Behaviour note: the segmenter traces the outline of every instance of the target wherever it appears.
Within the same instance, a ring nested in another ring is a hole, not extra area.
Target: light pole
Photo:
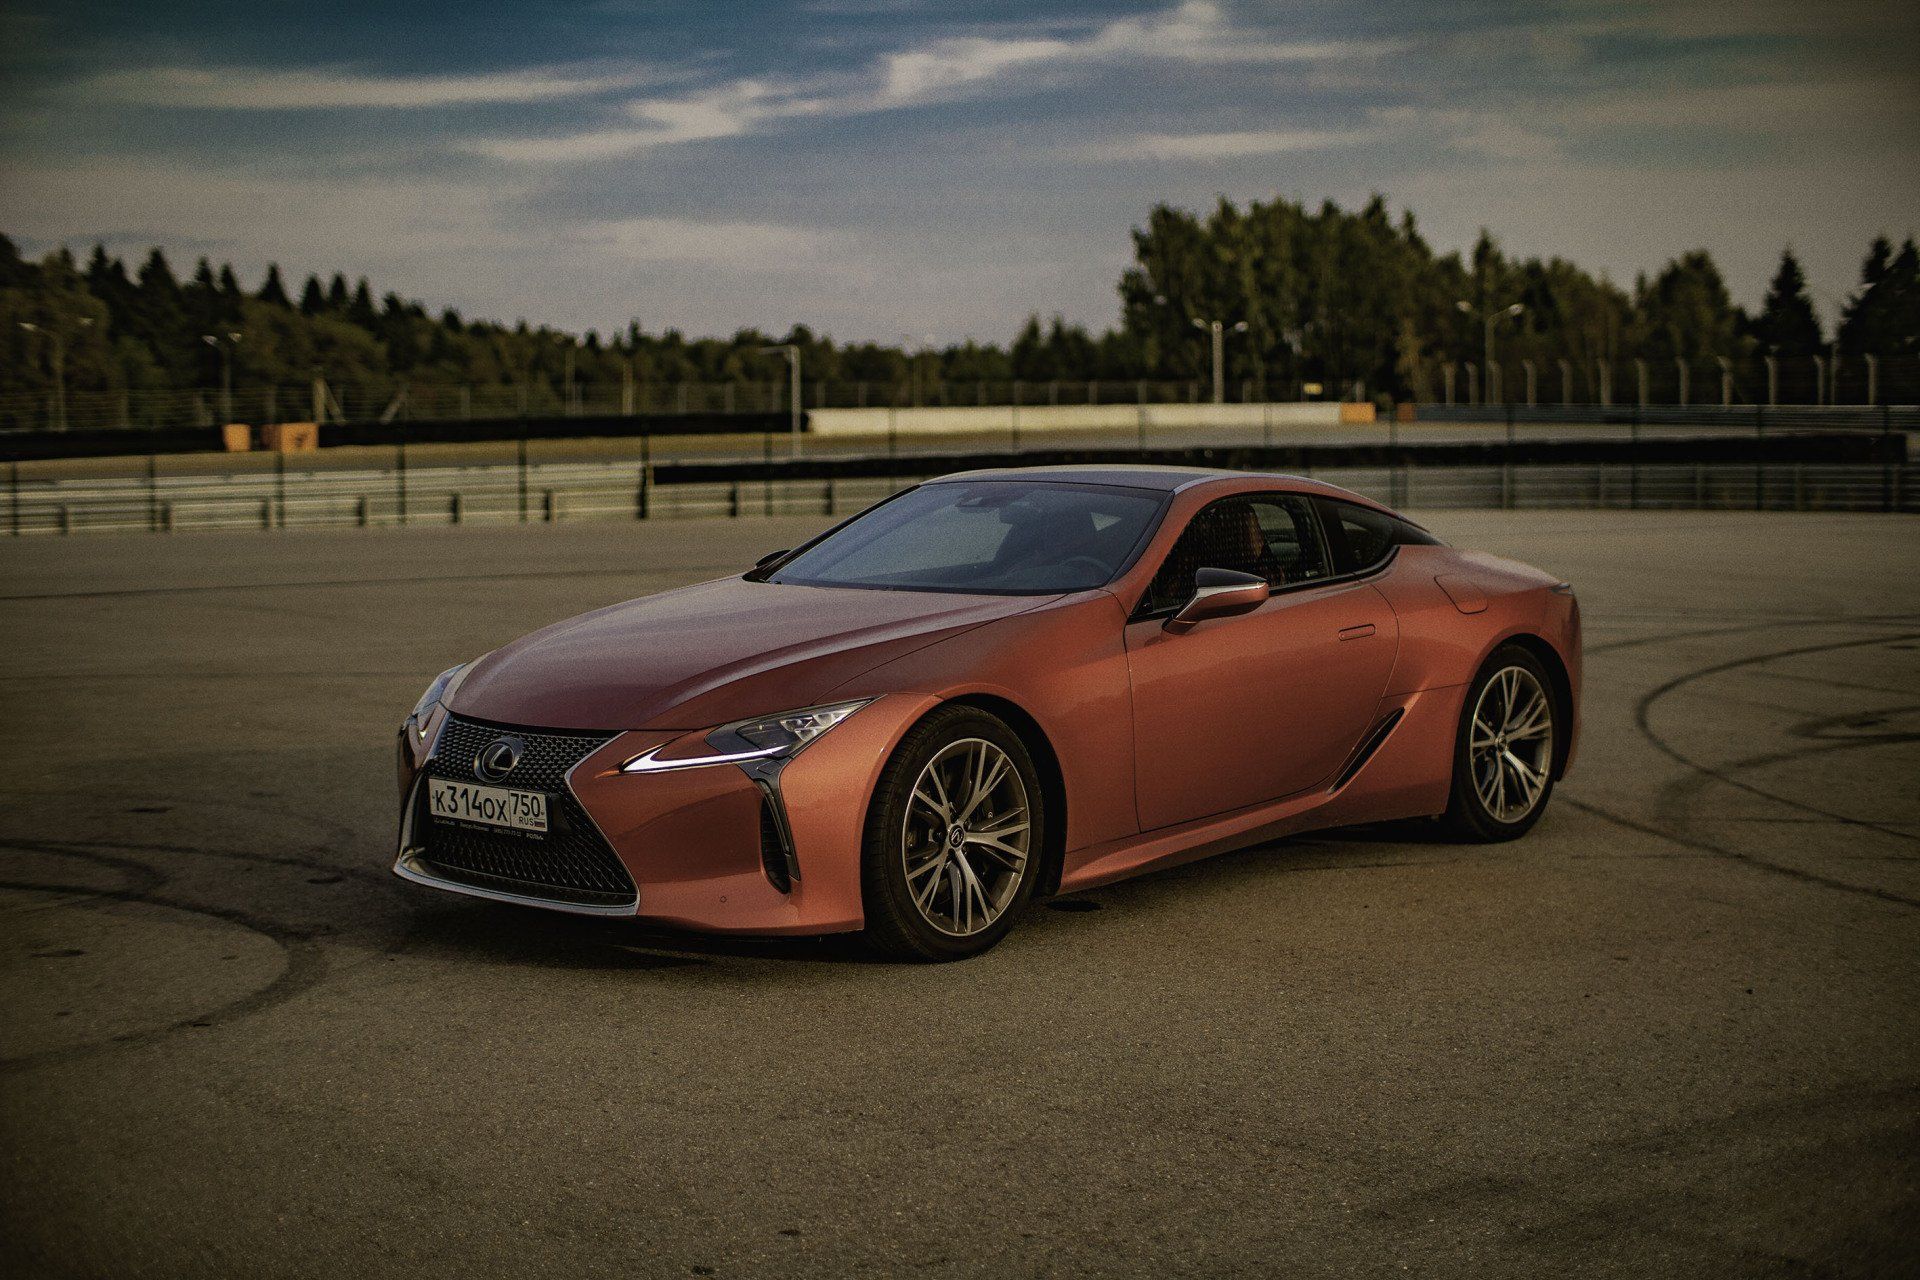
[[[1493,373],[1496,367],[1494,361],[1494,327],[1499,319],[1521,315],[1524,310],[1523,304],[1517,302],[1506,306],[1479,313],[1467,300],[1457,300],[1456,305],[1459,311],[1469,316],[1480,315],[1484,323],[1482,368],[1486,373],[1482,388],[1481,403],[1485,403],[1486,393],[1492,389]]]
[[[567,333],[553,334],[553,341],[563,347],[563,364],[562,403],[561,416],[575,416],[576,409],[574,384],[575,368],[575,352],[573,340]]]
[[[222,334],[202,334],[203,341],[220,352],[222,360],[222,406],[223,422],[231,423],[234,416],[232,396],[232,358],[234,346],[242,339],[244,333],[237,331],[229,331]]]
[[[788,361],[790,373],[790,423],[792,456],[799,457],[801,452],[802,410],[802,361],[800,347],[796,344],[779,344],[760,348],[761,353],[783,353]]]
[[[65,377],[66,327],[57,321],[45,326],[31,322],[19,322],[22,329],[27,332],[44,334],[49,341],[51,362],[55,378],[55,429],[63,431],[68,427],[67,403]],[[74,327],[80,329],[90,327],[94,322],[90,316],[75,320]]]
[[[1224,404],[1224,337],[1227,332],[1244,333],[1250,327],[1244,319],[1228,327],[1223,321],[1191,317],[1191,323],[1198,329],[1210,332],[1211,338],[1212,373],[1212,401],[1216,404]]]

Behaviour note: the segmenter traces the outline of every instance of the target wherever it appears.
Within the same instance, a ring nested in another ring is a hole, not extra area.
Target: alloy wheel
[[[1500,823],[1516,823],[1530,814],[1547,790],[1552,760],[1553,732],[1551,703],[1537,676],[1522,666],[1508,666],[1495,673],[1482,688],[1472,716],[1469,757],[1476,794],[1487,812]]]
[[[930,759],[915,782],[903,822],[901,847],[908,893],[921,917],[940,933],[962,938],[988,929],[1016,898],[1025,874],[1031,846],[1032,819],[1025,782],[1011,757],[999,745],[971,736],[945,745]]]

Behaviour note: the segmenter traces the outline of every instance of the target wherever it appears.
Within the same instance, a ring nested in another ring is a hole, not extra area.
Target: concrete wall
[[[1060,406],[1009,406],[837,409],[813,409],[807,414],[810,433],[822,436],[886,435],[890,430],[901,435],[973,434],[1052,431],[1081,429],[1114,431],[1137,429],[1143,416],[1149,430],[1188,428],[1308,428],[1372,422],[1375,416],[1372,404],[1328,402],[1288,402],[1265,404],[1131,404]]]

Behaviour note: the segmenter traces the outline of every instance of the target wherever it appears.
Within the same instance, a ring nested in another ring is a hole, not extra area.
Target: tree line
[[[1920,259],[1913,241],[1874,240],[1834,333],[1825,333],[1795,254],[1785,249],[1758,313],[1737,307],[1708,251],[1685,252],[1626,289],[1563,258],[1512,257],[1485,231],[1467,254],[1434,252],[1408,211],[1395,219],[1379,196],[1357,210],[1287,201],[1221,202],[1205,214],[1159,205],[1133,234],[1133,262],[1119,280],[1120,323],[1104,331],[1032,315],[1005,346],[969,340],[926,351],[875,343],[840,344],[800,323],[781,335],[746,329],[722,339],[631,326],[610,336],[467,318],[337,274],[291,286],[276,264],[252,288],[203,257],[183,280],[159,247],[132,266],[96,245],[83,265],[66,247],[31,262],[0,235],[0,394],[47,394],[61,376],[71,391],[133,392],[236,384],[302,386],[315,377],[379,391],[420,383],[554,389],[570,374],[576,384],[778,382],[786,366],[769,345],[798,344],[808,382],[935,383],[1088,380],[1203,380],[1211,375],[1208,323],[1224,325],[1228,379],[1280,397],[1311,385],[1390,398],[1433,398],[1439,367],[1485,361],[1490,338],[1503,366],[1523,361],[1711,360],[1717,356],[1920,355]]]

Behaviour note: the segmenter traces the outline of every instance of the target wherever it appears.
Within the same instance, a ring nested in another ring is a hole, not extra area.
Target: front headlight
[[[665,744],[655,747],[622,765],[623,773],[650,773],[792,756],[872,700],[863,699],[785,712],[723,725],[709,733],[705,739],[717,754],[667,759],[655,758]]]
[[[434,707],[440,702],[453,678],[459,674],[467,664],[459,664],[440,673],[431,683],[408,716],[407,723],[418,738],[424,739],[424,720]]]

